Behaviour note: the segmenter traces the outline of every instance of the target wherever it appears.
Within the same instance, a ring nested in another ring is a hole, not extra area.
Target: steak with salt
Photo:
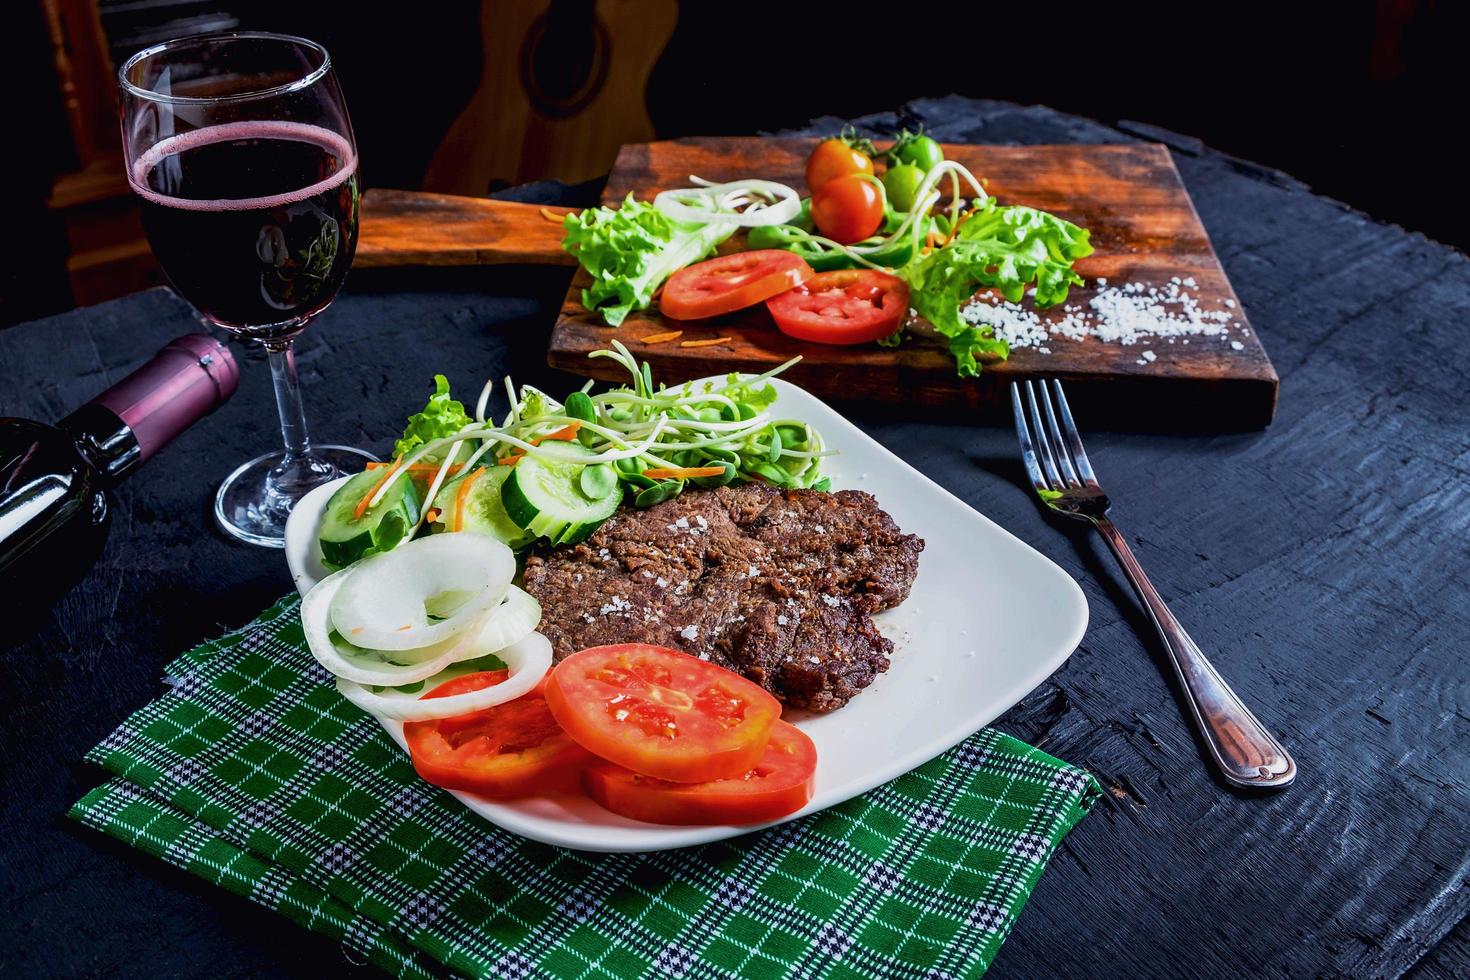
[[[736,671],[766,688],[788,705],[823,712],[839,708],[888,667],[893,643],[880,633],[870,614],[899,605],[908,596],[924,541],[903,533],[870,493],[855,491],[778,490],[760,482],[689,493],[650,508],[620,510],[584,542],[527,559],[525,587],[543,606],[540,631],[550,639],[557,660],[591,645],[640,642],[675,648]]]

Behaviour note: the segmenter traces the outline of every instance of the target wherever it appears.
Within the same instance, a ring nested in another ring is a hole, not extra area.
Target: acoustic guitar
[[[440,144],[425,174],[424,189],[443,193],[481,195],[497,187],[544,177],[576,183],[608,172],[621,144],[651,140],[655,132],[643,98],[650,75],[671,34],[677,18],[677,0],[484,0],[481,17],[485,70],[477,89]]]

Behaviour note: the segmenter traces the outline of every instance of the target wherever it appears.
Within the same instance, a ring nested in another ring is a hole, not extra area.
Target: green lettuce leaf
[[[1004,359],[1009,353],[1007,345],[995,337],[991,327],[976,327],[961,319],[960,310],[980,288],[995,288],[1010,302],[1021,302],[1028,285],[1035,285],[1034,303],[1041,308],[1065,301],[1071,285],[1083,285],[1084,279],[1073,270],[1074,261],[1092,253],[1088,231],[1044,211],[1024,206],[1000,207],[991,198],[962,225],[952,242],[899,270],[911,287],[911,306],[948,340],[960,376],[978,376],[981,359]]]
[[[453,434],[469,424],[470,420],[461,402],[451,399],[449,384],[445,375],[435,375],[435,390],[422,411],[409,417],[402,437],[396,441],[394,449],[395,456],[402,456],[433,440]]]
[[[647,309],[657,288],[674,272],[704,258],[733,233],[734,224],[710,224],[673,221],[650,204],[636,201],[630,193],[620,208],[591,208],[565,216],[563,248],[575,256],[594,282],[582,292],[582,304],[590,311],[600,312],[608,326],[618,326],[632,310]]]

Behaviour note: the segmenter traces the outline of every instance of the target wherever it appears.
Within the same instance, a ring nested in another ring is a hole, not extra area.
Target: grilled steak
[[[870,614],[898,605],[908,596],[924,541],[902,533],[872,495],[857,491],[778,490],[761,482],[690,493],[647,509],[619,511],[585,542],[528,559],[524,587],[541,602],[544,616],[539,629],[550,639],[557,659],[588,646],[641,641],[680,649],[736,671],[765,687],[788,705],[824,712],[839,708],[889,666],[892,643],[878,632]]]

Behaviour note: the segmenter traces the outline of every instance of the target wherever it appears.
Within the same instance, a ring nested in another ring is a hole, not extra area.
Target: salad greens
[[[1028,285],[1035,283],[1034,302],[1042,308],[1065,301],[1070,287],[1085,282],[1072,268],[1073,261],[1092,253],[1088,231],[1048,213],[1024,206],[1000,206],[990,197],[965,218],[949,242],[897,271],[910,284],[912,307],[948,339],[960,376],[978,376],[980,369],[976,357],[1005,358],[1009,349],[988,327],[978,328],[961,319],[960,310],[979,288],[995,288],[1010,302],[1020,302]]]
[[[470,422],[462,403],[450,398],[449,382],[443,374],[434,376],[435,389],[423,410],[409,417],[403,435],[395,442],[394,455],[401,456],[411,453],[426,443],[446,437],[458,431]],[[438,462],[437,457],[427,457],[425,461]]]
[[[396,444],[397,458],[379,478],[370,470],[351,500],[343,500],[343,520],[372,518],[380,502],[416,477],[429,485],[422,499],[434,502],[401,537],[407,540],[426,520],[444,525],[463,525],[465,517],[445,521],[443,511],[478,501],[472,521],[516,547],[540,536],[559,544],[585,538],[623,499],[643,508],[677,496],[688,486],[714,487],[759,479],[780,487],[827,489],[830,483],[821,475],[821,460],[831,454],[810,424],[774,412],[777,392],[769,380],[800,359],[795,358],[757,377],[730,374],[722,381],[655,386],[649,366],[615,340],[610,349],[595,351],[589,356],[610,358],[629,372],[629,383],[594,395],[591,382],[562,401],[532,387],[504,381],[510,410],[499,424],[484,414],[494,385],[487,382],[472,417],[449,394],[448,382],[440,375],[424,410],[411,416],[403,437]],[[515,524],[497,525],[497,514]],[[526,533],[506,536],[504,528]]]
[[[649,203],[636,201],[630,192],[620,208],[598,207],[568,214],[563,221],[566,234],[563,245],[593,277],[593,286],[583,289],[582,304],[590,311],[600,312],[608,326],[619,326],[630,312],[648,308],[658,287],[677,270],[705,258],[736,229],[733,224],[675,221]]]
[[[909,286],[911,308],[946,339],[960,376],[977,376],[983,361],[1007,358],[1010,350],[989,325],[971,326],[960,313],[978,289],[994,288],[1010,302],[1020,302],[1028,291],[1039,308],[1064,302],[1071,286],[1085,283],[1072,264],[1093,251],[1087,230],[1046,212],[1020,205],[1000,206],[966,167],[944,158],[941,145],[921,131],[896,133],[892,146],[881,154],[849,128],[837,138],[873,158],[887,160],[888,170],[877,184],[883,197],[884,220],[872,238],[846,245],[819,234],[811,218],[809,199],[798,202],[790,188],[755,179],[710,187],[711,208],[703,213],[663,200],[671,194],[698,194],[698,190],[663,193],[654,205],[627,198],[620,209],[597,208],[566,216],[564,246],[594,278],[582,297],[585,308],[600,312],[609,325],[618,326],[632,310],[647,309],[660,285],[674,272],[705,257],[742,225],[749,226],[748,248],[790,250],[818,272],[859,266],[900,276]],[[634,378],[642,398],[655,397],[644,365],[644,378]],[[901,328],[879,343],[894,347],[904,340]],[[590,423],[607,424],[610,419],[569,413]],[[755,213],[779,200],[763,217]]]

